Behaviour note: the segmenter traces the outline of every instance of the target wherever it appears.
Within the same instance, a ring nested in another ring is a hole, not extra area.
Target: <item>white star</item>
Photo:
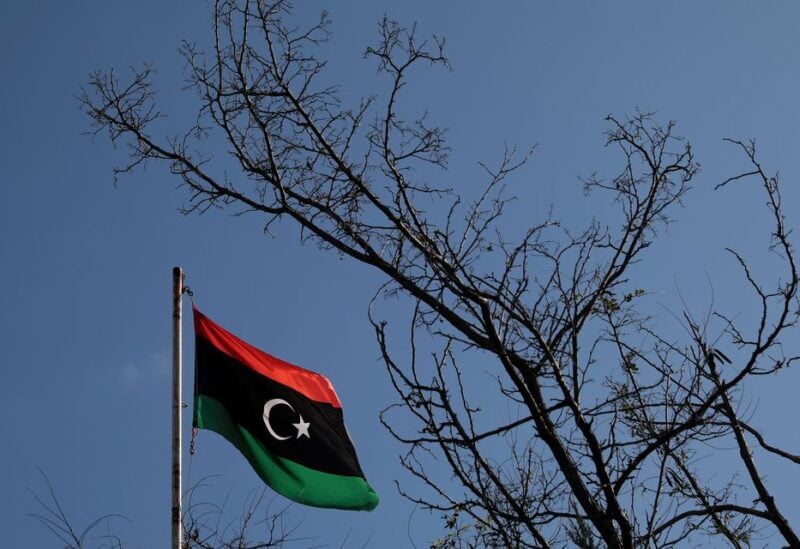
[[[310,422],[305,422],[301,415],[299,415],[299,422],[292,424],[297,430],[297,434],[296,438],[298,439],[302,436],[305,436],[306,438],[310,438],[309,432]]]

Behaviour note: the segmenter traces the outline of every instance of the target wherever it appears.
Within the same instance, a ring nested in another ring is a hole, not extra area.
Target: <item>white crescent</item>
[[[280,441],[287,440],[292,437],[288,436],[279,436],[273,429],[269,420],[269,416],[272,408],[278,405],[284,405],[289,407],[294,412],[293,407],[286,401],[282,399],[271,399],[265,403],[263,410],[263,420],[266,427],[271,436]]]

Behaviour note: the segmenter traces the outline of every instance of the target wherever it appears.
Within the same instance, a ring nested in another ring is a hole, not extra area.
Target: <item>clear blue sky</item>
[[[68,513],[79,526],[104,513],[117,512],[131,519],[112,526],[133,547],[165,547],[169,531],[169,430],[170,268],[182,264],[201,308],[223,325],[271,353],[328,375],[337,387],[364,470],[383,501],[372,514],[353,514],[292,507],[291,515],[321,546],[338,546],[349,532],[350,543],[381,547],[426,546],[440,524],[398,496],[393,482],[409,483],[398,465],[399,448],[381,427],[376,416],[392,397],[366,317],[367,301],[382,280],[372,272],[300,243],[295,228],[285,222],[270,239],[256,217],[232,217],[223,212],[184,217],[177,212],[187,198],[162,167],[154,166],[112,185],[111,168],[125,157],[102,137],[92,143],[75,97],[91,70],[153,61],[163,108],[185,118],[190,105],[181,89],[181,64],[176,52],[182,38],[202,43],[208,39],[210,6],[205,2],[18,2],[0,7],[0,186],[0,288],[0,341],[3,351],[0,409],[0,530],[5,547],[56,547],[55,539],[25,514],[38,510],[27,488],[43,492],[36,466],[48,473]],[[724,247],[735,247],[752,258],[761,275],[771,275],[764,251],[769,229],[759,196],[742,187],[714,193],[712,186],[744,165],[722,137],[758,138],[765,166],[782,173],[789,225],[800,226],[799,156],[800,150],[800,6],[793,2],[442,2],[330,1],[334,37],[324,52],[347,97],[366,95],[386,85],[360,57],[364,47],[375,40],[377,20],[385,13],[406,23],[419,21],[421,31],[446,36],[454,72],[416,72],[407,100],[449,128],[453,152],[448,183],[474,189],[478,161],[496,160],[504,142],[540,145],[536,157],[510,189],[522,198],[508,214],[511,227],[525,226],[552,203],[572,224],[586,222],[599,205],[583,198],[577,178],[597,169],[610,175],[617,159],[603,149],[604,115],[629,113],[638,107],[678,121],[680,133],[692,141],[703,170],[678,220],[637,271],[654,310],[678,310],[677,287],[692,306],[704,311],[713,284],[715,303],[733,314],[751,311]],[[259,481],[236,451],[211,432],[202,432],[191,478],[216,475],[208,499],[228,497],[232,510]],[[764,381],[747,395],[766,434],[797,453],[800,442],[793,409],[799,374],[791,371]],[[769,477],[794,524],[800,524],[800,504],[796,501],[797,469],[769,468]],[[303,2],[296,15],[309,21],[326,3]],[[665,313],[664,329],[676,329]]]

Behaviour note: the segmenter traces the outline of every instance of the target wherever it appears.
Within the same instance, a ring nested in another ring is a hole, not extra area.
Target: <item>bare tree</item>
[[[124,519],[123,515],[113,514],[106,514],[92,521],[82,529],[78,529],[66,514],[47,475],[39,468],[40,474],[47,487],[47,494],[44,498],[31,489],[30,491],[39,507],[39,512],[29,513],[29,517],[33,518],[46,528],[63,543],[65,549],[84,549],[91,540],[98,542],[100,547],[107,547],[111,549],[122,549],[123,543],[119,537],[111,532],[110,524],[113,519]],[[105,534],[100,531],[104,526],[106,530]]]
[[[308,542],[309,538],[294,535],[301,523],[290,521],[289,505],[274,510],[274,500],[266,497],[266,488],[251,493],[243,503],[241,511],[233,516],[225,510],[225,504],[219,505],[198,498],[198,493],[209,486],[207,482],[201,480],[193,485],[184,496],[186,505],[182,519],[184,534],[184,548],[189,549],[260,549],[289,546],[297,542]],[[122,549],[128,545],[112,528],[112,521],[126,518],[118,514],[106,514],[94,520],[80,530],[66,514],[47,475],[40,470],[41,475],[47,487],[47,496],[43,498],[35,492],[30,490],[41,511],[29,514],[63,543],[66,549],[85,549],[90,546],[113,549]]]
[[[293,542],[305,541],[309,539],[293,536],[301,523],[291,523],[289,516],[289,506],[285,505],[278,509],[274,509],[274,498],[267,498],[267,489],[263,488],[250,494],[243,503],[240,513],[229,514],[224,503],[220,505],[209,502],[203,497],[198,501],[198,493],[209,486],[206,481],[198,481],[184,496],[186,504],[182,519],[184,534],[184,548],[189,549],[263,549],[289,545]]]
[[[328,14],[306,29],[289,26],[289,2],[217,0],[213,10],[213,48],[207,53],[188,43],[182,46],[190,84],[199,98],[197,124],[176,138],[159,138],[152,127],[162,115],[155,104],[150,66],[137,70],[122,81],[111,71],[93,74],[81,100],[96,129],[129,146],[130,161],[115,171],[122,175],[147,162],[165,162],[190,193],[189,212],[221,207],[263,215],[267,230],[276,219],[294,220],[304,240],[375,268],[384,282],[377,296],[402,294],[413,303],[406,340],[369,308],[379,347],[399,401],[381,416],[388,429],[409,448],[401,463],[429,489],[404,495],[445,515],[445,533],[436,546],[494,546],[669,547],[709,537],[735,547],[749,546],[760,536],[778,536],[789,546],[800,547],[800,540],[779,508],[758,466],[765,454],[798,463],[800,459],[761,435],[739,403],[749,380],[787,367],[798,358],[784,355],[780,341],[798,318],[798,274],[784,219],[778,181],[759,164],[754,143],[733,141],[751,167],[719,184],[760,183],[773,224],[770,248],[779,255],[783,271],[773,284],[755,279],[744,257],[730,250],[760,305],[754,328],[715,309],[699,321],[688,308],[680,317],[685,336],[657,331],[642,305],[647,283],[630,279],[632,265],[647,260],[647,252],[689,190],[699,168],[689,144],[675,133],[675,123],[659,124],[650,113],[608,118],[607,144],[621,159],[621,171],[610,177],[590,176],[584,182],[587,193],[617,205],[615,222],[591,221],[585,229],[565,228],[554,215],[535,221],[519,239],[504,236],[498,224],[507,206],[503,182],[522,167],[532,152],[509,148],[496,165],[482,164],[483,191],[474,201],[435,181],[443,181],[449,152],[445,131],[424,116],[407,117],[401,105],[409,71],[420,64],[448,68],[443,38],[420,39],[415,27],[405,28],[387,18],[380,20],[378,41],[364,53],[388,82],[388,92],[368,95],[356,106],[343,105],[337,89],[322,83],[325,66],[318,48],[330,38]],[[734,447],[738,468],[724,478],[698,461],[713,447]],[[238,165],[238,173],[223,172],[203,146],[222,135]],[[489,387],[481,377],[488,371],[497,382]],[[443,459],[453,480],[436,468]]]

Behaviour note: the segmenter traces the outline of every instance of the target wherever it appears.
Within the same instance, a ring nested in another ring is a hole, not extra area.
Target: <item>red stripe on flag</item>
[[[276,381],[303,394],[311,400],[329,404],[337,408],[342,407],[330,381],[324,376],[278,359],[247,343],[218,325],[200,312],[197,308],[193,307],[195,332],[221,351],[240,362],[257,373]]]

